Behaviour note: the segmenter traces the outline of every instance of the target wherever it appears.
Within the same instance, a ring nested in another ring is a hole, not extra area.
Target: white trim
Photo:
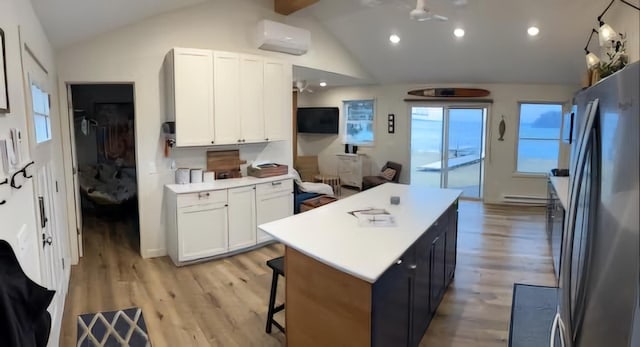
[[[167,250],[166,248],[163,248],[159,249],[143,249],[141,250],[141,254],[142,258],[155,258],[164,256],[168,255]]]

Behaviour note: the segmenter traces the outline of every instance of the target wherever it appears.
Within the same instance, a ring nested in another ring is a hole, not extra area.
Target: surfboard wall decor
[[[466,98],[485,97],[490,95],[489,91],[484,89],[468,88],[428,88],[424,89],[412,90],[407,93],[414,96],[427,97],[439,97]]]

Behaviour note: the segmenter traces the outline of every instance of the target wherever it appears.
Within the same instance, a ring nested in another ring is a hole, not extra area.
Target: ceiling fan
[[[416,4],[415,7],[412,7],[403,0],[395,0],[395,4],[399,5],[401,4],[403,8],[411,9],[409,14],[411,19],[417,21],[426,21],[433,20],[442,21],[446,21],[449,19],[447,17],[437,14],[433,13],[426,5],[426,0],[416,0]],[[382,0],[360,0],[360,3],[364,6],[371,7],[375,7],[384,5],[389,3]],[[468,4],[468,0],[449,0],[453,5],[457,7],[462,7]]]
[[[294,89],[297,89],[298,92],[302,93],[304,92],[313,93],[313,90],[309,88],[309,83],[305,80],[298,80],[294,82]]]
[[[410,11],[410,17],[412,20],[421,21],[437,20],[438,21],[447,21],[448,19],[447,17],[436,14],[432,12],[427,8],[425,4],[426,0],[416,0],[416,7]]]

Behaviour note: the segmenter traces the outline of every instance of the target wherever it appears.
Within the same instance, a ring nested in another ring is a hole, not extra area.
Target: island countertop
[[[388,183],[338,201],[291,217],[260,225],[259,229],[271,235],[287,246],[332,267],[373,284],[392,264],[396,262],[411,245],[436,222],[439,217],[458,199],[462,190],[427,188],[393,183]],[[362,227],[358,225],[358,219],[347,212],[368,208],[384,208],[395,217],[396,225],[392,227]],[[390,205],[390,196],[400,196],[400,205]]]

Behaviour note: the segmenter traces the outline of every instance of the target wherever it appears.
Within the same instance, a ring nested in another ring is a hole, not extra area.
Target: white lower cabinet
[[[292,214],[293,206],[293,196],[292,192],[285,192],[287,191],[278,193],[257,197],[257,217],[258,225],[288,217]],[[269,235],[259,230],[257,232],[257,242],[264,242],[274,239]]]
[[[227,251],[227,206],[223,203],[212,203],[179,208],[177,218],[177,226],[180,231],[179,248],[179,257],[180,261],[188,261],[212,256],[223,253]]]
[[[226,184],[224,188],[207,191],[191,192],[180,187],[177,193],[169,184],[166,189],[167,193],[165,201],[167,232],[167,247],[168,253],[175,264],[179,265],[207,258],[223,256],[228,253],[236,253],[243,250],[253,248],[258,244],[265,243],[273,239],[257,229],[258,225],[293,215],[293,183],[290,178],[263,183],[235,186]]]
[[[228,233],[229,245],[228,250],[231,251],[255,245],[256,243],[256,194],[255,186],[233,188],[228,190],[228,212],[229,222]]]

